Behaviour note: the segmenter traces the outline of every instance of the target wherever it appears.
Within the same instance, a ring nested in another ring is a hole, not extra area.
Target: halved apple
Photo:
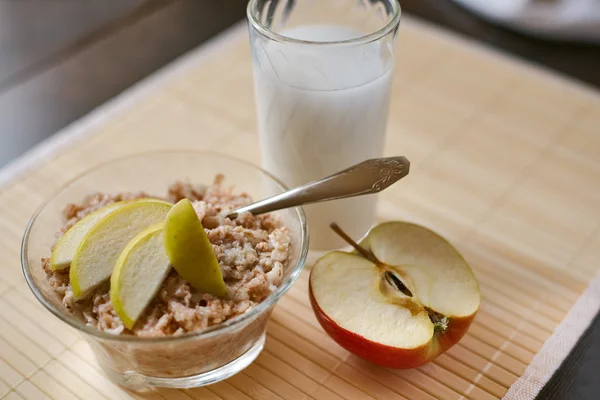
[[[156,294],[171,268],[167,255],[164,249],[163,228],[162,222],[142,231],[130,241],[120,255],[113,270],[111,278],[110,297],[115,311],[121,320],[128,329],[132,329],[136,321]]]
[[[358,245],[341,232],[345,239],[358,250],[352,253],[336,251],[328,254],[317,261],[310,274],[309,293],[312,307],[321,326],[340,345],[363,359],[389,368],[413,368],[430,361],[459,341],[466,332],[479,308],[480,300],[479,286],[469,266],[453,246],[440,236],[425,227],[405,222],[390,222],[375,226]]]
[[[130,202],[126,200],[110,204],[91,213],[80,220],[69,229],[59,240],[52,253],[50,261],[50,266],[52,270],[59,270],[68,267],[71,263],[74,255],[81,241],[94,225],[107,215],[124,205]]]
[[[169,212],[166,218],[164,227],[165,249],[172,265],[179,275],[199,291],[221,297],[227,295],[227,289],[225,285],[219,263],[214,253],[212,246],[202,225],[189,199],[185,198],[176,203]]]
[[[75,298],[79,299],[88,294],[91,290],[110,278],[116,262],[119,256],[128,244],[136,235],[149,226],[162,222],[173,205],[167,202],[155,199],[139,199],[132,201],[128,204],[121,207],[106,216],[94,225],[81,241],[71,263],[70,274],[70,281]]]

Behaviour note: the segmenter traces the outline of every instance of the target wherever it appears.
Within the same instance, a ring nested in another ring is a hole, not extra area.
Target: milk
[[[383,44],[377,42],[355,47],[324,49],[315,54],[313,46],[283,44],[275,42],[260,42],[255,50],[255,87],[259,126],[262,166],[290,187],[295,187],[326,176],[366,159],[382,156],[392,75],[391,66],[379,59]],[[346,244],[329,227],[330,222],[336,222],[351,236],[357,239],[363,236],[375,220],[376,195],[367,195],[355,198],[340,200],[306,206],[312,250],[325,250],[342,247]],[[306,40],[341,40],[361,36],[356,32],[342,27],[310,26],[283,32],[285,36]]]

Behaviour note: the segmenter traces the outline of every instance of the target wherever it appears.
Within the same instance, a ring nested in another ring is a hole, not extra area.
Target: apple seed
[[[393,287],[394,287],[398,290],[404,294],[409,297],[413,297],[412,293],[406,286],[393,272],[388,270],[384,273],[384,277],[387,282]]]

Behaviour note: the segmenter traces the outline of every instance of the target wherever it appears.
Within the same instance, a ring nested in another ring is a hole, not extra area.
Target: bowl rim
[[[94,327],[87,325],[75,317],[56,307],[47,300],[38,288],[30,272],[28,257],[28,248],[31,231],[39,215],[49,203],[53,199],[78,180],[98,169],[118,162],[139,157],[145,157],[153,154],[182,153],[213,156],[234,161],[243,164],[267,177],[277,184],[281,190],[288,190],[288,187],[270,173],[249,161],[232,156],[208,150],[182,149],[153,150],[129,154],[111,159],[95,165],[78,174],[63,184],[49,196],[45,200],[37,209],[27,224],[21,243],[20,257],[22,270],[29,288],[40,303],[55,316],[77,330],[103,340],[142,344],[151,344],[173,342],[182,342],[211,337],[233,330],[254,317],[261,314],[275,304],[290,288],[297,279],[306,262],[309,249],[309,233],[305,213],[301,207],[293,207],[300,221],[301,235],[301,247],[297,263],[293,266],[290,274],[275,291],[251,310],[219,324],[197,331],[182,334],[177,336],[143,337],[132,335],[117,335],[101,331]]]

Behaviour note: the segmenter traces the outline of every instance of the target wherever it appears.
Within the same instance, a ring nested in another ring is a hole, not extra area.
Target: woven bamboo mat
[[[307,272],[279,303],[270,322],[266,349],[252,366],[225,382],[189,391],[160,390],[142,395],[124,391],[110,383],[99,371],[88,347],[79,336],[38,305],[23,281],[19,263],[20,240],[27,221],[39,204],[63,183],[88,167],[120,155],[152,149],[183,148],[213,149],[259,163],[249,46],[245,27],[239,26],[207,49],[202,49],[151,78],[25,157],[0,177],[0,227],[0,399],[119,399],[123,398],[214,399],[463,399],[484,400],[501,398],[520,376],[596,274],[600,257],[600,96],[594,92],[405,18],[400,29],[398,67],[396,71],[386,151],[390,155],[404,154],[412,161],[411,176],[383,193],[379,214],[381,220],[404,219],[425,224],[449,238],[470,262],[480,282],[484,301],[468,335],[447,353],[422,368],[404,371],[387,370],[366,364],[337,346],[320,329],[307,303]]]

